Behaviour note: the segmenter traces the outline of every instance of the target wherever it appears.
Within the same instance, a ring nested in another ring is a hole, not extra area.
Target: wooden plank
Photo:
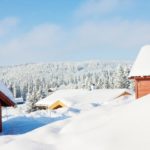
[[[0,102],[0,132],[2,132],[2,107]]]
[[[140,80],[136,80],[136,84],[135,82],[136,86],[136,98],[139,98],[148,94],[150,94],[150,80],[148,79],[142,79]]]
[[[129,77],[129,79],[141,80],[142,79],[150,79],[150,76],[136,76],[134,77]]]
[[[140,98],[139,97],[138,94],[139,96],[138,91],[138,80],[135,80],[135,89],[136,99]]]

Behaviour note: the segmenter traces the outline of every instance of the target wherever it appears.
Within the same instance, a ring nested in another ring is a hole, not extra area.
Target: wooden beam
[[[132,77],[129,77],[129,79],[133,79],[134,81],[134,79],[139,80],[146,79],[150,79],[150,76],[136,76]]]

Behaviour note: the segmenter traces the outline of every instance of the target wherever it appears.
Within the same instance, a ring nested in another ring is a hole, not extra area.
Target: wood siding
[[[49,107],[49,109],[54,110],[60,108],[65,107],[65,104],[59,100],[57,101]]]
[[[0,102],[0,132],[2,132],[2,107]]]
[[[135,84],[136,94],[136,98],[139,98],[144,96],[148,94],[150,94],[150,79],[144,78],[146,79],[140,78],[142,79],[139,78],[137,79],[135,79]]]

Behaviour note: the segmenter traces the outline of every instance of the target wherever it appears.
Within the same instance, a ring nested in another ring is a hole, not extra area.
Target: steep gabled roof
[[[145,45],[147,46],[142,47],[132,68],[131,72],[129,76],[129,78],[136,77],[140,77],[138,76],[142,77],[146,76],[150,76],[150,45]]]
[[[0,81],[0,101],[2,106],[14,106],[15,105],[14,100],[14,98],[12,94],[8,88],[2,83]]]

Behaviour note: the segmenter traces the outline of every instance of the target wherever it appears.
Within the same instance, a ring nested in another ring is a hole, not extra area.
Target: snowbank
[[[39,128],[28,133],[20,136],[4,136],[0,137],[1,150],[13,149],[18,150],[22,149],[43,150],[47,149],[56,150],[117,150],[149,150],[150,148],[150,141],[149,143],[150,135],[150,95],[146,95],[148,96],[143,97],[138,100],[128,104],[129,105],[120,105],[116,107],[110,103],[110,105],[99,107],[93,108],[93,109],[72,117],[64,120],[60,120]]]
[[[122,124],[125,117],[127,113],[130,118],[129,110],[129,106],[134,108],[136,105],[127,106],[121,105],[121,107],[115,107],[111,101],[110,105],[99,107],[93,107],[93,109],[83,112],[69,118],[64,118],[65,116],[61,118],[59,117],[52,123],[50,123],[53,118],[41,118],[39,112],[35,112],[28,116],[24,116],[23,118],[12,118],[6,123],[13,123],[13,130],[19,131],[17,134],[22,131],[29,128],[34,125],[46,123],[49,119],[49,124],[45,126],[38,128],[27,133],[19,136],[11,135],[13,136],[4,136],[0,137],[1,150],[11,149],[10,148],[17,150],[23,149],[41,150],[49,149],[54,150],[74,150],[78,149],[95,150],[100,149],[102,150],[113,141],[109,140],[112,135],[113,139],[119,132],[118,131],[120,128],[120,121]],[[115,123],[117,129],[113,130],[115,126],[111,123]],[[122,128],[124,128],[127,130],[125,126],[127,124],[123,124]],[[110,149],[112,150],[115,148],[111,147]],[[14,128],[17,126],[18,130]],[[119,120],[116,118],[121,117]],[[83,106],[87,108],[87,105]],[[26,147],[23,145],[29,145]],[[134,109],[131,113],[133,114]],[[76,107],[79,109],[81,107]],[[67,116],[67,111],[66,114]],[[115,149],[116,150],[116,146]]]
[[[131,104],[126,106],[120,107],[109,112],[109,111],[102,113],[102,111],[97,109],[92,112],[82,115],[75,119],[69,124],[61,131],[61,137],[57,145],[57,149],[66,150],[74,150],[78,149],[95,150],[101,149],[102,150],[134,150],[132,149],[140,150],[144,149],[145,150],[149,150],[150,148],[150,141],[149,143],[150,135],[150,119],[149,121],[150,115],[150,95],[148,95]]]

